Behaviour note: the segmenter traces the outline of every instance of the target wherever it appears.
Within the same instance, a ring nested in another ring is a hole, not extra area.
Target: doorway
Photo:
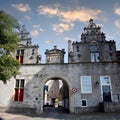
[[[112,90],[111,85],[110,76],[100,76],[101,86],[101,93],[103,101],[104,102],[112,102]]]
[[[68,112],[69,110],[69,88],[66,82],[65,81],[58,78],[53,78],[51,79],[50,79],[45,83],[43,91],[44,102],[43,104],[44,108],[44,112],[48,111],[51,112],[49,111],[55,112],[59,111],[59,113],[62,113],[64,110],[64,112]]]
[[[111,93],[110,86],[108,85],[104,85],[102,86],[103,94],[103,102],[111,102],[112,101],[111,98]]]

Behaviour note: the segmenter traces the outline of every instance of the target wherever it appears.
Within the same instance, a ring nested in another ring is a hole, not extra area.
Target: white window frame
[[[100,59],[100,53],[98,52],[90,52],[90,61],[93,62],[100,62],[99,57]]]
[[[88,106],[87,99],[81,99],[81,107],[87,107]],[[82,105],[82,101],[86,101],[86,106],[84,106]]]
[[[91,76],[82,76],[80,77],[80,82],[81,82],[81,93],[92,93],[92,83],[91,83]],[[86,79],[87,82],[86,82],[86,85],[84,80]],[[88,90],[85,90],[87,88]],[[84,82],[83,81],[84,81]]]
[[[111,87],[111,81],[110,76],[100,76],[100,79],[101,85],[110,85]],[[106,81],[106,84],[103,80],[103,78],[104,78],[107,77],[109,81]]]
[[[16,81],[15,88],[21,89],[19,88],[24,88],[25,85],[25,79],[16,79]],[[23,81],[24,82],[22,87],[22,85],[21,83],[23,83],[21,81]],[[17,80],[18,82],[18,87],[17,84]]]
[[[23,49],[18,49],[16,52],[16,56],[22,56],[20,55],[24,56],[24,54],[25,50]],[[18,51],[19,51],[19,52],[18,53]]]
[[[20,89],[23,89],[24,90],[25,87],[25,79],[16,79],[16,83],[15,83],[15,89],[18,89],[18,91],[20,91]],[[24,101],[24,93],[23,93],[23,100],[22,101],[20,101],[20,92],[18,93],[18,100],[17,101],[15,99],[14,102],[23,102]],[[21,81],[23,81],[23,84],[22,83]],[[17,81],[18,81],[18,84],[17,84]],[[24,85],[22,86],[22,85]]]
[[[93,62],[100,62],[100,57],[99,46],[97,45],[92,45],[88,46],[90,47],[90,61]]]

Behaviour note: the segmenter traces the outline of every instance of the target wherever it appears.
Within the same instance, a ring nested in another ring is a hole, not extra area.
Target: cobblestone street
[[[55,109],[48,109],[43,113],[39,115],[35,114],[20,114],[4,113],[0,113],[0,118],[1,118],[0,120],[120,120],[120,113],[100,113],[88,114],[78,115],[65,113],[58,111],[54,108]]]

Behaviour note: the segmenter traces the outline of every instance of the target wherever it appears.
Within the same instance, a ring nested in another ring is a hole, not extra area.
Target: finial
[[[58,47],[55,45],[54,48],[55,49]]]
[[[94,19],[90,18],[89,22],[93,22],[93,20]]]

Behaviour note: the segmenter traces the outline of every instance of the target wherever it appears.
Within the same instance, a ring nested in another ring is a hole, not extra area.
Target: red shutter
[[[24,91],[24,89],[22,88],[20,88],[19,99],[19,101],[23,101]]]
[[[23,56],[20,56],[20,63],[23,64]]]
[[[18,101],[19,89],[17,88],[15,88],[14,101]]]

